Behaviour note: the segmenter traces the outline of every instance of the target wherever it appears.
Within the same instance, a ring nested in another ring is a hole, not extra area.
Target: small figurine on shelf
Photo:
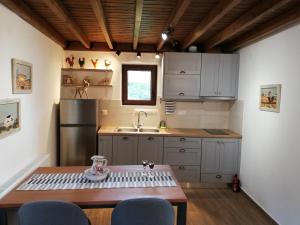
[[[78,60],[78,62],[80,66],[80,68],[83,68],[85,63],[85,58],[84,57],[80,57]]]
[[[79,96],[81,99],[84,93],[86,96],[87,99],[88,97],[88,96],[87,92],[88,88],[90,85],[90,81],[86,79],[83,80],[83,85],[81,86],[77,86],[75,89],[75,94],[74,98],[76,98],[77,94],[79,94]]]
[[[66,58],[66,62],[69,64],[70,68],[73,68],[74,62],[75,57],[71,55],[71,56]]]
[[[108,68],[111,64],[111,61],[107,59],[105,59],[105,65],[107,70]]]
[[[101,80],[100,80],[98,84],[101,85],[109,85],[111,80],[110,78],[105,78]]]
[[[91,61],[93,65],[94,69],[96,69],[98,61],[98,59],[93,60],[92,58]]]
[[[65,86],[70,85],[74,82],[72,82],[72,77],[68,75],[64,75],[63,78],[63,85],[67,85]]]

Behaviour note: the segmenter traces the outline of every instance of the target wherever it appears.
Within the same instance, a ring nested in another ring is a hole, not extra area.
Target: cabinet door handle
[[[122,140],[128,140],[128,137],[122,137]]]
[[[180,138],[180,142],[185,142],[187,140],[184,138]]]
[[[179,152],[183,153],[187,151],[186,150],[182,148],[183,149],[179,149]]]
[[[181,69],[180,74],[186,74],[186,73],[183,69],[182,71]]]
[[[184,170],[186,168],[183,166],[179,166],[178,169],[180,170]]]
[[[149,142],[150,141],[154,140],[154,138],[152,137],[148,137]]]
[[[221,179],[222,177],[222,175],[216,175],[217,180],[218,179]]]
[[[185,95],[184,92],[182,92],[177,95],[181,96],[184,96]]]

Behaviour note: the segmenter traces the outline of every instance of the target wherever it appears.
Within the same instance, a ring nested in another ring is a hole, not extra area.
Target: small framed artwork
[[[18,99],[2,99],[4,100],[0,100],[0,139],[7,136],[20,130],[20,100]]]
[[[280,112],[280,108],[281,92],[281,84],[272,84],[270,85],[264,85],[260,86],[260,110],[274,112]]]
[[[12,59],[12,83],[13,93],[16,94],[25,94],[32,93],[32,64],[21,60],[16,59]]]

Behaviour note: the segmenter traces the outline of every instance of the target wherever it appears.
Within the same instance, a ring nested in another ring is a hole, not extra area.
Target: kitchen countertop
[[[105,135],[121,136],[128,135],[126,136],[133,135],[141,135],[139,136],[146,135],[157,136],[176,137],[178,136],[183,137],[189,137],[210,138],[230,138],[241,139],[242,137],[241,135],[237,133],[227,129],[223,129],[224,131],[228,133],[228,135],[215,135],[207,133],[204,129],[194,129],[178,128],[174,128],[160,129],[160,132],[120,132],[116,131],[117,127],[102,126],[98,131],[98,134]]]

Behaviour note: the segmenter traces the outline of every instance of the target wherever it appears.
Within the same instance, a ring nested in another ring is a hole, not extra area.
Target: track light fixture
[[[116,53],[118,56],[122,53],[121,52],[120,50],[117,50]]]
[[[162,32],[161,36],[163,40],[167,40],[172,33],[174,32],[174,28],[170,27],[168,27],[168,29]]]
[[[141,52],[137,52],[137,58],[140,59],[141,57]]]

